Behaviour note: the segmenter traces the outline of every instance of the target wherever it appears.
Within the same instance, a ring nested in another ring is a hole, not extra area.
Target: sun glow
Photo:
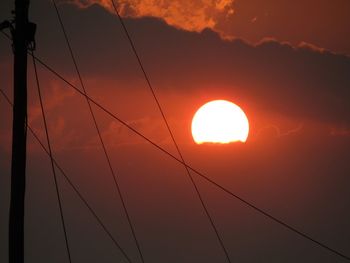
[[[192,135],[194,140],[197,144],[208,143],[222,143],[222,144],[234,142],[246,142],[249,132],[249,123],[245,114],[241,108],[234,103],[224,100],[216,100],[204,104],[195,114],[192,121]]]

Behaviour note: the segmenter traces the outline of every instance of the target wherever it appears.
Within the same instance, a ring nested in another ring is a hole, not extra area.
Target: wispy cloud
[[[296,127],[290,128],[292,129],[283,130],[278,126],[273,124],[265,126],[259,129],[255,137],[257,139],[260,137],[279,138],[283,137],[297,134],[301,132],[304,126],[304,124],[303,123],[299,123]]]

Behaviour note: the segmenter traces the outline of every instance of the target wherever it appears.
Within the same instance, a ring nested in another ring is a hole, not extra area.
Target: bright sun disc
[[[246,142],[249,132],[249,123],[245,114],[241,108],[234,103],[224,100],[216,100],[204,104],[195,114],[192,121],[192,135],[194,140],[197,144],[208,143],[227,143],[240,141],[242,142]]]

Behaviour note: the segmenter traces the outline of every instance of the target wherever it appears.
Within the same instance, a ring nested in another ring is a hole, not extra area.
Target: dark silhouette
[[[7,22],[7,27],[11,27],[11,31],[13,39],[14,65],[14,96],[13,119],[12,163],[11,166],[11,196],[9,222],[9,263],[20,263],[24,262],[24,215],[26,176],[26,152],[27,118],[27,58],[28,46],[31,45],[34,49],[34,36],[36,25],[28,22],[29,0],[15,0],[15,13],[14,26]]]

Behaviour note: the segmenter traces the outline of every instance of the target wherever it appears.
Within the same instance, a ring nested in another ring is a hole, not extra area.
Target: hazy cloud
[[[121,124],[115,121],[111,121],[102,133],[103,140],[111,147],[117,147],[123,145],[142,144],[149,143],[140,138],[127,128]],[[161,143],[167,140],[169,136],[166,130],[162,119],[158,118],[151,118],[146,116],[142,118],[128,121],[128,125],[129,125],[141,133],[145,135],[153,141],[157,143]],[[88,145],[95,146],[99,147],[99,143],[98,137],[94,137]]]
[[[62,87],[61,87],[59,82],[50,80],[49,89],[43,95],[43,99],[44,107],[48,114],[49,114],[66,99],[74,96],[77,93],[73,90],[69,90],[69,89],[62,90]],[[42,120],[42,114],[40,106],[39,101],[36,101],[34,104],[30,105],[28,111],[29,121],[29,125],[33,125],[33,123],[39,121],[37,120]]]
[[[350,136],[350,129],[348,128],[331,128],[330,133],[333,136]]]
[[[254,139],[259,139],[260,137],[267,138],[278,138],[286,136],[293,135],[300,133],[301,133],[302,130],[304,125],[301,122],[299,125],[295,127],[288,130],[283,130],[277,125],[268,125],[259,129],[254,137],[256,138]]]

